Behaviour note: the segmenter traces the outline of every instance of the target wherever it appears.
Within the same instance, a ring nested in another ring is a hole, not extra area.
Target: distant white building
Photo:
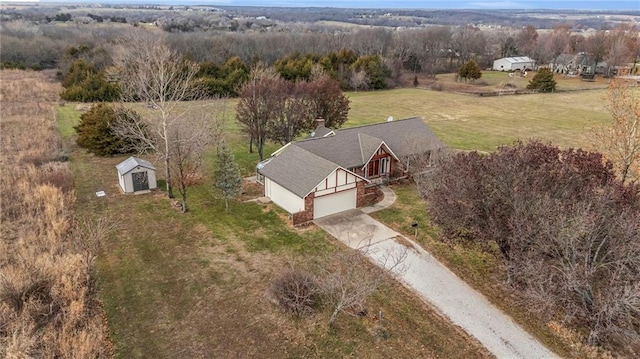
[[[498,71],[513,71],[520,70],[522,71],[527,70],[531,70],[535,68],[535,60],[525,56],[523,57],[509,57],[498,59],[494,61],[492,69]]]

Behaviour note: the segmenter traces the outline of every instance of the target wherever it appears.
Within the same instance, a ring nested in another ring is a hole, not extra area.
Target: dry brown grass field
[[[56,127],[54,107],[61,87],[48,72],[0,71],[1,138],[0,167],[0,185],[3,189],[0,198],[0,358],[105,358],[113,356],[102,306],[96,298],[96,290],[93,272],[93,253],[89,241],[100,239],[102,226],[87,228],[79,225],[74,215],[75,196],[71,174]]]

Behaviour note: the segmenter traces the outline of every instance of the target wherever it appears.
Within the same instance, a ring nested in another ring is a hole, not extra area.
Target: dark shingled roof
[[[340,166],[320,157],[304,149],[297,146],[296,143],[291,143],[283,152],[274,157],[259,170],[261,174],[277,183],[302,198],[309,194],[317,185],[336,169]]]
[[[333,129],[325,127],[324,125],[319,125],[313,132],[306,137],[309,138],[321,138],[334,131]]]
[[[301,197],[305,197],[324,179],[339,166],[346,169],[361,167],[370,159],[381,145],[385,143],[395,156],[401,158],[409,155],[422,153],[445,147],[442,143],[419,117],[337,130],[326,129],[323,125],[319,126],[315,136],[307,139],[290,143],[268,161],[261,162],[264,167],[257,169],[261,174]],[[325,137],[318,137],[319,133],[326,134],[323,129],[336,133]]]
[[[391,121],[344,129],[334,130],[336,135],[318,138],[311,138],[296,142],[297,145],[321,157],[347,168],[362,167],[380,145],[384,141],[394,154],[400,158],[410,155],[443,148],[443,144],[427,126],[421,118],[415,117],[401,120]]]

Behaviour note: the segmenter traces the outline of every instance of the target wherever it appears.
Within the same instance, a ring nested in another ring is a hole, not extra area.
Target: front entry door
[[[149,188],[149,186],[148,175],[146,171],[144,172],[140,172],[132,173],[133,186],[134,192],[146,190],[150,189]]]

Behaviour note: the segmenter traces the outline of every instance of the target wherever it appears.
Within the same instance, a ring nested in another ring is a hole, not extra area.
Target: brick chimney
[[[316,119],[317,126],[315,127],[325,127],[325,120],[323,119]]]

